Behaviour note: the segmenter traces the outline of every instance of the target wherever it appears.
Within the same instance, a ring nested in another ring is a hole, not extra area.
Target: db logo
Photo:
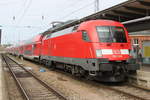
[[[121,54],[120,50],[113,50],[113,53],[116,54]]]

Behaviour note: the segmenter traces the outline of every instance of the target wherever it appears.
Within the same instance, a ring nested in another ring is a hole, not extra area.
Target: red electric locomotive
[[[78,25],[67,28],[60,30],[54,30],[48,34],[44,36],[40,36],[41,38],[33,44],[31,44],[32,46],[32,51],[37,50],[37,58],[40,62],[45,64],[51,68],[57,67],[71,72],[74,75],[88,77],[102,81],[109,82],[107,81],[114,82],[122,81],[124,80],[127,73],[131,74],[135,72],[138,68],[139,70],[139,65],[135,64],[135,60],[131,58],[129,52],[131,48],[130,42],[127,30],[124,27],[121,23],[113,21],[107,20],[93,20],[89,21],[83,22]],[[32,55],[35,55],[36,52],[32,52],[31,56]]]
[[[47,64],[47,65],[52,67],[57,66],[60,68],[71,71],[72,74],[83,76],[89,76],[104,81],[120,81],[124,80],[126,73],[134,72],[139,68],[138,64],[130,64],[131,58],[130,54],[129,56],[129,51],[131,48],[130,42],[127,30],[125,29],[123,25],[118,22],[106,20],[90,20],[92,21],[87,21],[80,24],[80,25],[67,28],[63,30],[57,31],[53,33],[48,34],[44,37],[42,41],[42,52],[40,60]]]

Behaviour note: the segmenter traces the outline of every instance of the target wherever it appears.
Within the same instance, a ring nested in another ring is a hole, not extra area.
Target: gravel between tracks
[[[122,86],[115,86],[112,88],[118,89],[122,91],[124,91],[128,93],[135,94],[133,95],[139,96],[148,100],[150,100],[150,92],[148,91],[144,91],[138,88],[133,87],[131,86],[126,85]]]
[[[52,71],[46,68],[41,65],[35,64],[28,61],[21,61],[20,59],[16,59],[18,60],[24,64],[25,66],[30,67],[31,67],[33,72],[40,77],[45,81],[51,86],[52,86],[56,89],[61,92],[66,96],[67,96],[69,100],[136,100],[136,99],[124,96],[123,94],[119,94],[113,91],[111,91],[107,89],[102,88],[93,86],[84,82],[77,80],[73,79],[65,74],[60,73],[56,71]],[[39,72],[40,68],[42,68],[46,69],[46,72]]]

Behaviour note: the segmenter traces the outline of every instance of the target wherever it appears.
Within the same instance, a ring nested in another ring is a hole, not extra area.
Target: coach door
[[[51,45],[52,40],[50,38],[48,41],[48,55],[51,55],[51,48],[52,50]]]
[[[32,55],[34,55],[35,47],[36,49],[36,44],[32,44]]]

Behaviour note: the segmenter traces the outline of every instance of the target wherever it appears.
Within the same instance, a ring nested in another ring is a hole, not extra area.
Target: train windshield
[[[125,32],[123,28],[122,27],[110,26],[100,26],[96,27],[98,34],[100,42],[108,42],[113,43],[111,42],[122,43],[126,43],[127,41]]]

